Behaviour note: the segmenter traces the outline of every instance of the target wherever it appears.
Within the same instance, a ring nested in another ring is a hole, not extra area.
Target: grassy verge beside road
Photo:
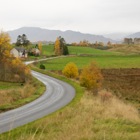
[[[0,82],[0,112],[2,112],[16,108],[28,103],[36,99],[40,96],[42,95],[42,94],[45,90],[45,86],[41,82],[34,78],[32,78],[32,80],[27,83],[24,84],[20,83],[14,83],[4,82]]]

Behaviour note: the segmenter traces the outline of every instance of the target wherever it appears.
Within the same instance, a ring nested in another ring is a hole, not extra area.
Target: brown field
[[[128,69],[102,69],[102,73],[104,77],[103,87],[106,89],[110,90],[119,97],[132,102],[133,103],[139,108],[140,108],[140,69],[138,68],[132,68]]]
[[[118,69],[101,69],[102,74],[104,78],[102,88],[112,92],[114,94],[118,97],[125,100],[126,101],[128,101],[132,103],[140,110],[140,68],[122,68]],[[61,75],[62,75],[62,71],[51,71],[57,73]]]

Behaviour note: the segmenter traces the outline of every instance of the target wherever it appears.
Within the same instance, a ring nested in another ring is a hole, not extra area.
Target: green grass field
[[[138,55],[122,55],[122,53],[112,52],[104,50],[100,50],[92,48],[86,47],[72,46],[68,46],[70,56],[71,54],[76,55],[75,57],[71,57],[55,59],[44,62],[41,63],[45,64],[47,70],[62,70],[66,64],[70,62],[74,62],[80,69],[84,67],[86,65],[93,61],[97,62],[98,66],[101,68],[140,68],[140,56]],[[43,48],[43,54],[49,56],[54,55],[54,46],[52,45],[44,45]],[[40,65],[39,63],[38,66]]]
[[[79,68],[81,69],[82,68],[86,65],[90,63],[91,61],[95,61],[100,68],[140,68],[140,56],[84,56],[86,57],[80,56],[75,56],[73,57],[69,57],[53,59],[51,60],[41,62],[45,65],[45,66],[47,70],[62,70],[65,66],[66,64],[70,62],[74,62],[78,67]],[[40,64],[41,63],[38,63],[38,68]]]
[[[73,46],[68,46],[69,54],[72,55],[80,55],[84,54],[95,55],[117,55],[122,53],[113,52],[109,51],[105,51],[101,50],[88,47]],[[54,45],[43,45],[42,48],[43,51],[43,55],[48,55],[46,56],[54,55]]]
[[[49,56],[54,55],[54,45],[43,45],[42,48],[43,55],[45,55]]]
[[[105,50],[101,50],[88,47],[74,46],[68,46],[69,52],[70,54],[79,55],[85,54],[86,56],[86,54],[93,55],[117,55],[122,53],[113,52]]]

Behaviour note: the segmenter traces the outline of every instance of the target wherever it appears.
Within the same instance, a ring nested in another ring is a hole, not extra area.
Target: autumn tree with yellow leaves
[[[60,41],[58,37],[55,42],[54,50],[56,55],[62,55],[62,50],[61,49],[63,48],[60,48]]]
[[[22,63],[22,61],[17,58],[13,58],[10,54],[11,47],[10,42],[10,38],[8,34],[4,32],[0,32],[0,80],[4,81],[19,82],[26,82],[27,80],[30,76],[30,70],[26,65]]]
[[[97,94],[98,89],[101,85],[103,77],[102,78],[101,72],[96,63],[95,62],[91,62],[90,64],[83,69],[80,75],[80,84],[85,87],[89,90],[93,92],[96,92]]]
[[[55,42],[54,49],[56,55],[67,55],[69,54],[68,50],[68,46],[67,48],[66,43],[64,39],[64,37],[63,39],[60,35],[56,40]]]
[[[4,32],[0,32],[0,63],[10,57],[10,53],[11,47],[10,42],[10,38],[8,34]]]
[[[42,42],[38,42],[38,49],[40,50],[40,54],[42,54]]]
[[[79,75],[78,69],[75,63],[71,62],[67,64],[64,68],[62,72],[66,77],[71,78],[77,78]]]

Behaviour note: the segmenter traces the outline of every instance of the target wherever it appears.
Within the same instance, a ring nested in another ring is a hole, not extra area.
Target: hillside
[[[10,35],[11,39],[12,42],[16,42],[17,36],[19,35],[26,34],[28,38],[31,42],[42,41],[55,41],[58,36],[62,36],[65,40],[67,43],[78,42],[79,42],[83,40],[87,40],[92,43],[97,42],[95,41],[107,43],[109,41],[114,42],[114,41],[108,38],[102,37],[104,36],[98,35],[86,34],[74,31],[69,30],[62,32],[64,31],[56,30],[52,30],[44,29],[36,27],[23,27],[12,31],[8,31],[9,35]]]
[[[128,36],[126,37],[131,38],[140,38],[140,32],[137,32]]]
[[[133,33],[125,33],[117,32],[119,33],[115,33],[105,34],[103,35],[104,37],[112,39],[112,40],[121,41],[127,36],[128,36]]]

